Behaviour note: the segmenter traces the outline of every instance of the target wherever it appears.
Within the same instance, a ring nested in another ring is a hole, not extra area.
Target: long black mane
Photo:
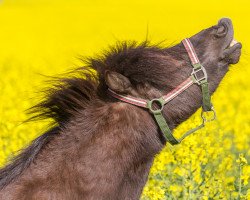
[[[85,67],[80,70],[79,69],[74,72],[77,76],[73,76],[66,78],[57,78],[52,80],[53,86],[47,90],[45,90],[45,99],[38,104],[29,109],[28,112],[32,116],[26,121],[30,121],[50,118],[53,119],[53,125],[51,129],[40,136],[33,141],[31,143],[26,149],[23,149],[19,155],[10,160],[9,164],[0,170],[0,189],[6,186],[22,173],[35,159],[38,154],[51,140],[54,137],[60,132],[60,127],[65,125],[72,115],[73,116],[80,109],[85,109],[91,99],[95,98],[96,94],[96,90],[98,83],[97,74],[95,70],[88,67]]]
[[[29,167],[39,153],[56,135],[60,133],[60,128],[66,125],[68,120],[80,110],[87,108],[91,100],[98,98],[104,99],[107,87],[105,84],[104,77],[105,69],[114,70],[124,74],[129,77],[134,84],[138,81],[154,81],[150,84],[156,85],[160,85],[161,73],[146,73],[151,70],[143,69],[143,67],[161,67],[163,62],[167,60],[161,60],[159,56],[155,59],[153,55],[162,54],[162,49],[156,46],[150,46],[147,41],[138,45],[136,42],[132,42],[128,43],[124,42],[117,45],[96,58],[89,58],[85,59],[85,66],[77,69],[71,73],[66,74],[66,78],[58,78],[54,80],[51,88],[45,91],[45,99],[27,111],[33,115],[28,121],[33,120],[53,118],[54,122],[53,127],[48,131],[33,141],[26,149],[22,150],[20,154],[11,160],[4,168],[0,169],[0,190],[21,175],[23,171]],[[162,70],[156,69],[156,72]]]

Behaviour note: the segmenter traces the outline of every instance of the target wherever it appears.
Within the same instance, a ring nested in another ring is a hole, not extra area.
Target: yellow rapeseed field
[[[189,199],[250,199],[250,79],[249,48],[250,42],[250,3],[246,0],[220,0],[201,1],[195,0],[187,1],[161,0],[157,1],[145,0],[129,0],[123,1],[101,0],[4,0],[0,1],[0,166],[4,165],[10,157],[36,137],[45,131],[48,122],[39,122],[21,123],[29,117],[24,111],[39,101],[39,93],[45,86],[45,81],[50,78],[40,75],[56,75],[67,71],[82,64],[77,59],[80,55],[89,56],[99,53],[110,45],[114,44],[118,40],[134,40],[141,41],[147,38],[154,43],[163,41],[166,46],[179,42],[183,38],[190,36],[205,28],[214,25],[222,17],[229,17],[233,20],[236,39],[242,42],[243,46],[242,57],[240,63],[232,67],[213,97],[213,102],[217,111],[218,119],[210,124],[204,129],[187,138],[182,144],[174,147],[168,145],[156,158],[150,173],[149,179],[142,196],[142,200]],[[179,135],[200,122],[199,110],[195,115],[176,129],[174,134]]]

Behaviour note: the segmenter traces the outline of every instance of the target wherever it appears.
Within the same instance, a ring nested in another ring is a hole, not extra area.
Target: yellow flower
[[[246,159],[243,155],[244,154],[239,154],[239,158],[235,161],[241,165],[246,165],[248,163]]]

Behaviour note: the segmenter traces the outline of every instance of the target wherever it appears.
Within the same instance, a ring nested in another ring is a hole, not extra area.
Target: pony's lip
[[[242,44],[241,43],[236,41],[237,40],[232,40],[232,41],[229,46],[226,50],[226,51],[231,52],[233,52],[237,49],[241,49],[242,48]]]
[[[225,50],[234,49],[234,50],[238,48],[241,48],[242,47],[241,43],[236,40],[237,39],[232,39],[228,46],[227,46]]]
[[[233,53],[236,49],[241,49],[242,48],[242,44],[240,42],[236,42],[238,43],[232,44],[234,45],[230,47],[225,50],[224,54],[228,55]]]
[[[241,55],[241,51],[242,45],[240,42],[236,42],[238,43],[232,44],[234,45],[226,49],[225,50],[223,54],[223,60],[227,62],[229,64],[236,64],[239,60]]]

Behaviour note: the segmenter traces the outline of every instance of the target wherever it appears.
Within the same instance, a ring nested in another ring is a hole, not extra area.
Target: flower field
[[[49,121],[41,121],[22,123],[28,116],[24,111],[39,101],[41,91],[49,85],[45,81],[51,76],[66,72],[82,64],[79,60],[78,56],[91,56],[97,54],[117,41],[128,40],[142,41],[148,38],[153,44],[164,41],[162,45],[168,46],[177,43],[184,38],[192,35],[203,29],[213,25],[222,17],[226,16],[231,18],[234,24],[235,32],[235,38],[243,44],[241,62],[231,67],[229,72],[212,98],[218,116],[216,121],[210,123],[203,129],[185,139],[181,144],[173,147],[168,144],[156,158],[142,196],[141,200],[212,199],[250,199],[250,62],[250,42],[249,11],[250,3],[245,0],[236,2],[232,0],[224,1],[211,0],[203,4],[197,0],[189,1],[175,1],[161,0],[157,1],[143,0],[134,1],[130,0],[124,1],[100,0],[90,1],[70,0],[72,1],[60,0],[0,0],[0,166],[4,165],[10,157],[16,154],[18,150],[28,145],[30,141],[44,132]],[[196,114],[177,128],[174,133],[177,136],[200,123],[200,109]]]

